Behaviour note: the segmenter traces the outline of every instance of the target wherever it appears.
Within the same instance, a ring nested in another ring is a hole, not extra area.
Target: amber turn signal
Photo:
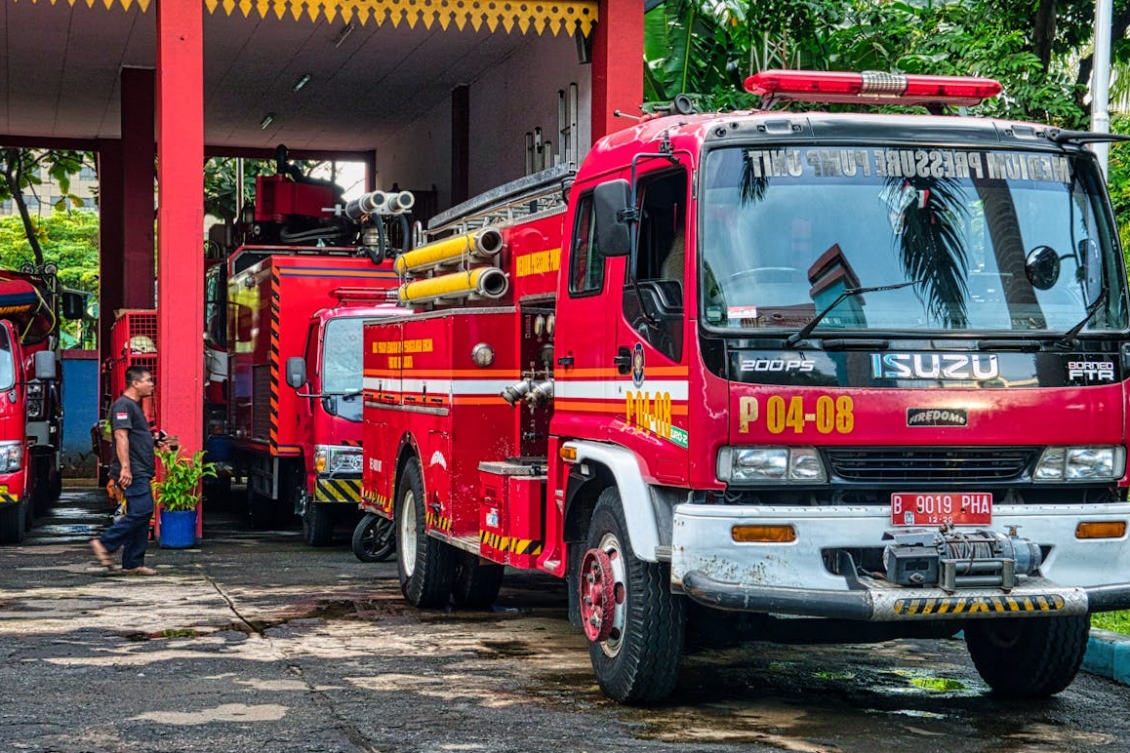
[[[1127,525],[1126,521],[1103,521],[1101,522],[1082,522],[1077,525],[1075,535],[1077,539],[1118,539],[1125,536]]]
[[[732,527],[732,537],[735,542],[758,543],[790,543],[796,540],[796,532],[792,525],[737,525]]]
[[[560,448],[559,453],[559,457],[566,462],[575,462],[577,458],[577,451],[575,447],[565,445]]]

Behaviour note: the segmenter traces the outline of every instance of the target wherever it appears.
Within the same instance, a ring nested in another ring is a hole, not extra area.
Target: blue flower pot
[[[197,510],[179,511],[170,511],[162,509],[160,513],[160,544],[162,548],[190,548],[196,544]]]

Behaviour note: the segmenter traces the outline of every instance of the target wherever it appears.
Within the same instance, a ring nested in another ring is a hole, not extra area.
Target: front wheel
[[[398,572],[402,592],[406,600],[414,606],[424,608],[442,607],[446,604],[451,593],[454,570],[454,550],[444,542],[427,535],[425,497],[419,460],[413,457],[407,463],[398,485],[395,517],[396,531],[396,549],[398,553]]]
[[[334,516],[329,504],[324,503],[318,503],[311,499],[306,492],[301,491],[304,500],[300,501],[301,515],[304,537],[308,545],[316,547],[327,547],[333,542]]]
[[[1071,684],[1081,666],[1088,643],[1090,622],[1088,615],[1042,618],[972,620],[964,627],[968,651],[981,677],[995,693],[1010,697],[1046,697],[1058,693]]]
[[[352,551],[360,561],[370,563],[386,561],[395,552],[395,535],[394,524],[389,520],[374,513],[366,513],[356,526],[352,538]]]
[[[590,657],[598,682],[605,695],[621,703],[650,703],[664,700],[674,689],[684,649],[686,622],[685,601],[670,593],[668,567],[639,560],[632,549],[618,488],[611,487],[600,494],[590,523],[586,551],[582,558],[579,578],[581,622],[589,642]]]
[[[26,532],[25,521],[27,514],[26,509],[29,501],[25,498],[15,503],[8,503],[0,508],[0,544],[18,544],[23,542]]]

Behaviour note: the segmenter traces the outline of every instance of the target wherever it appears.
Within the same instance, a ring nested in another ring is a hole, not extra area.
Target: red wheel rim
[[[614,624],[614,617],[616,604],[614,575],[611,560],[607,553],[599,549],[590,549],[585,554],[581,564],[580,581],[580,610],[583,628],[588,640],[595,643],[605,641],[611,634]]]

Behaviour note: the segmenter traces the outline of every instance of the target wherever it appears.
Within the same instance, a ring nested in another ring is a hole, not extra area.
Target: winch
[[[950,592],[965,587],[997,587],[1009,589],[1016,587],[1018,576],[1035,574],[1041,564],[1043,556],[1038,544],[1018,536],[1016,528],[1010,528],[1007,534],[988,530],[957,531],[951,527],[938,530],[917,529],[886,533],[884,539],[891,542],[885,547],[882,558],[887,581],[898,585],[924,587],[936,586]]]

